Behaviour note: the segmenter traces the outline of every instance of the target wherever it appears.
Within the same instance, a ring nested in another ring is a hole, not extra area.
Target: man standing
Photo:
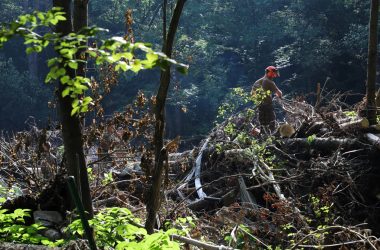
[[[272,94],[274,93],[280,98],[282,98],[282,92],[278,88],[274,82],[273,79],[280,76],[277,68],[273,66],[268,66],[265,70],[265,75],[261,78],[255,82],[252,88],[251,95],[256,96],[256,98],[260,98],[258,95],[259,92],[262,98],[262,100],[258,107],[259,113],[259,121],[262,126],[269,126],[270,130],[274,131],[275,127],[275,115],[273,106],[272,101]]]

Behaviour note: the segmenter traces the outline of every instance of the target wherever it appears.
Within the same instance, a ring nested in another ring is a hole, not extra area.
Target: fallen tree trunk
[[[378,149],[380,150],[380,138],[377,136],[373,134],[369,133],[368,133],[364,135],[366,136],[365,137],[371,144],[372,145]]]
[[[369,128],[369,122],[367,118],[363,118],[363,119],[351,121],[344,123],[343,123],[339,125],[340,129],[344,130],[345,131],[353,131],[358,130],[365,129]]]
[[[323,151],[327,151],[336,150],[339,148],[344,148],[348,150],[359,148],[363,145],[358,141],[360,140],[354,139],[341,139],[330,137],[328,138],[304,138],[284,139],[283,141],[285,144],[303,148],[310,148],[317,149]]]

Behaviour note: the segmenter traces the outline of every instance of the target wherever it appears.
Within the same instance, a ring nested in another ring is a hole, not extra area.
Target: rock
[[[42,235],[48,238],[49,240],[54,241],[58,240],[62,238],[62,234],[57,230],[55,229],[49,228],[45,230],[42,233]]]
[[[61,224],[63,221],[63,219],[60,213],[56,211],[35,211],[33,212],[33,216],[35,223],[39,222],[44,226],[49,227]]]

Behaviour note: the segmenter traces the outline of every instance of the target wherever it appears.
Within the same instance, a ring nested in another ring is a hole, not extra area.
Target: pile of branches
[[[371,127],[366,119],[360,117],[342,101],[343,95],[333,95],[328,102],[312,106],[301,100],[278,100],[277,105],[283,113],[283,121],[277,125],[277,130],[273,131],[260,127],[256,117],[251,117],[252,110],[245,110],[232,116],[216,127],[200,145],[192,151],[169,154],[164,197],[157,224],[165,227],[165,221],[174,221],[180,217],[197,217],[196,227],[189,231],[188,237],[197,239],[203,236],[218,244],[243,249],[279,247],[283,249],[334,247],[362,249],[379,249],[380,229],[376,222],[380,220],[379,185],[377,181],[380,175],[378,126]],[[149,146],[152,136],[154,118],[149,108],[149,102],[141,92],[135,103],[109,119],[91,124],[86,128],[85,143],[88,165],[90,169],[91,189],[95,210],[107,206],[125,206],[143,219],[145,215],[145,204],[151,169],[153,165],[153,150]],[[61,206],[68,197],[62,181],[63,150],[60,130],[38,129],[34,124],[29,130],[12,135],[3,134],[0,140],[1,180],[7,182],[8,190],[16,184],[24,195],[23,199],[33,204],[24,205],[14,200],[6,203],[8,209],[23,208],[54,210],[64,214],[68,208]],[[38,194],[38,197],[25,199],[27,194]]]
[[[133,211],[144,211],[143,203],[146,186],[145,170],[141,160],[143,155],[148,159],[147,155],[152,155],[152,148],[148,146],[152,139],[154,118],[151,111],[152,100],[147,99],[141,91],[131,105],[126,106],[124,111],[116,113],[111,117],[98,118],[86,126],[84,133],[84,146],[89,174],[91,193],[96,211],[105,206],[119,206],[126,207]],[[69,209],[67,199],[71,199],[65,182],[66,172],[64,165],[64,152],[62,136],[58,126],[50,123],[47,128],[41,129],[31,119],[27,122],[29,130],[13,133],[2,132],[0,139],[0,198],[6,198],[6,202],[0,201],[1,207],[12,211],[18,208],[27,208],[33,211],[38,209],[58,211],[64,216]]]
[[[380,176],[379,162],[380,142],[378,126],[371,127],[366,119],[352,114],[352,110],[341,102],[343,95],[333,95],[328,105],[316,107],[299,100],[278,100],[278,104],[285,113],[284,122],[278,125],[277,131],[269,131],[255,123],[256,119],[247,118],[246,110],[229,118],[213,130],[197,149],[180,154],[171,155],[172,167],[177,170],[178,176],[182,181],[166,193],[178,203],[169,215],[174,215],[183,209],[188,209],[198,215],[202,224],[203,235],[213,235],[222,241],[220,235],[229,240],[231,246],[247,249],[278,246],[283,249],[336,247],[362,249],[378,249],[380,245],[378,237],[380,233],[379,221],[380,203],[378,180]],[[178,169],[189,169],[184,175]]]

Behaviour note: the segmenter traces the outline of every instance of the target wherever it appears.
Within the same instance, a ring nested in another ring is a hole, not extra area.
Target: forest
[[[0,249],[312,249],[380,249],[380,91],[377,76],[380,69],[378,53],[378,24],[379,0],[207,0],[1,0],[0,35]]]

